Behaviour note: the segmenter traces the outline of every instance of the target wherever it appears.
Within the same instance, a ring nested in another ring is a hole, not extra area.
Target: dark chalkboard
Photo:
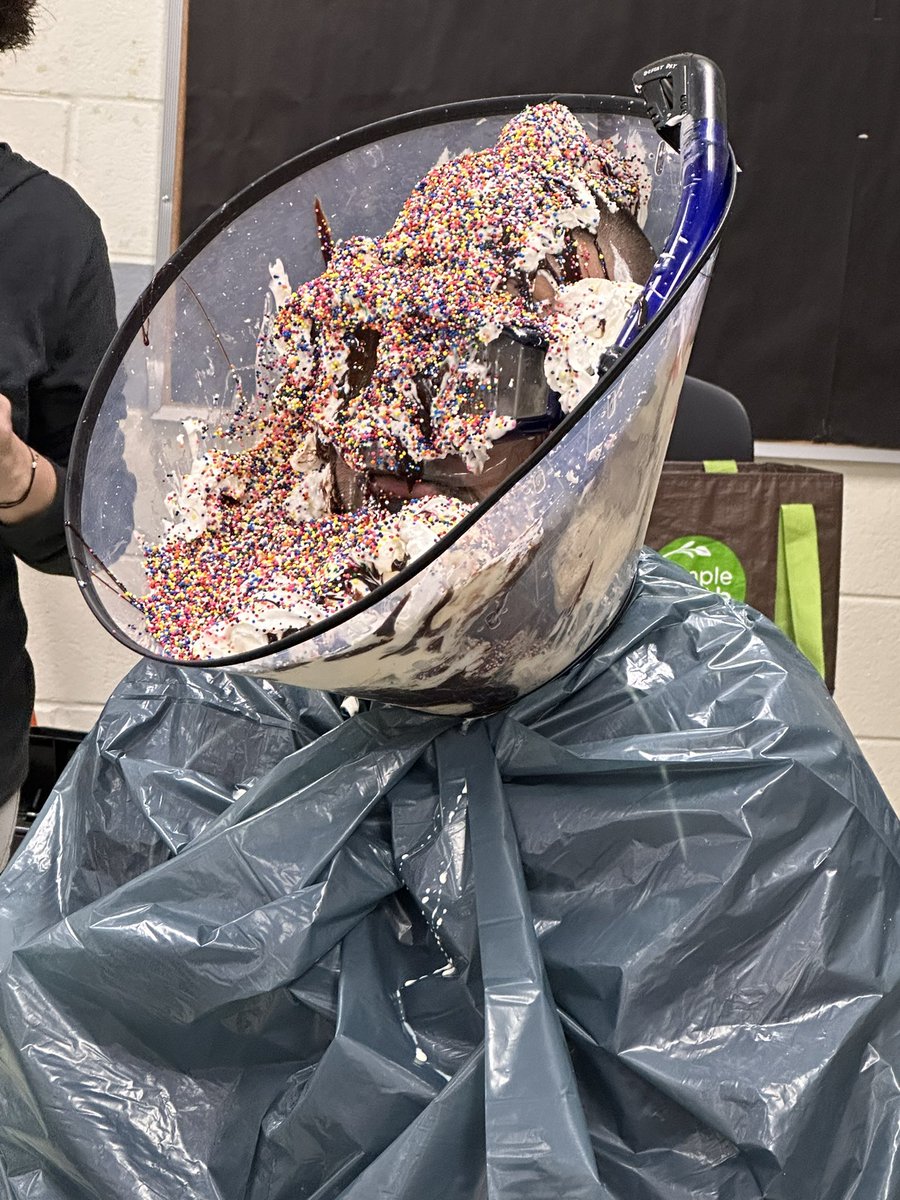
[[[717,60],[727,80],[731,139],[744,173],[689,369],[734,391],[748,406],[757,438],[847,442],[865,446],[900,447],[900,399],[895,366],[900,348],[900,308],[892,301],[900,268],[900,135],[894,92],[900,75],[900,0],[556,0],[189,0],[180,232],[183,237],[235,192],[284,160],[335,134],[401,112],[463,98],[553,91],[631,94],[631,72],[660,56],[690,49]]]

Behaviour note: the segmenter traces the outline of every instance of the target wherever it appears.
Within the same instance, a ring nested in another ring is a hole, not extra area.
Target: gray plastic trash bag
[[[26,1200],[327,1200],[536,1200],[559,1196],[589,1200],[895,1200],[900,1194],[900,827],[816,674],[770,624],[647,555],[631,600],[610,635],[564,675],[495,717],[465,722],[373,706],[348,719],[331,697],[244,678],[139,664],[119,686],[0,885],[0,1196]]]

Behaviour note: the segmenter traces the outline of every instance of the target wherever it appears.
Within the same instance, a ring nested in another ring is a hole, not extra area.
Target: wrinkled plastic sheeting
[[[0,1195],[17,1199],[416,1200],[543,1200],[550,1195],[589,1200],[895,1200],[900,1194],[900,1056],[897,822],[817,675],[770,624],[647,554],[628,608],[601,646],[558,679],[496,717],[466,722],[371,706],[348,719],[332,697],[233,676],[138,665],[117,689],[0,885]]]

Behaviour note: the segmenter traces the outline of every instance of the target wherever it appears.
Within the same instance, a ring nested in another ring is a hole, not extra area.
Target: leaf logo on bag
[[[699,584],[712,591],[728,595],[739,601],[744,601],[746,596],[746,575],[740,560],[730,547],[721,541],[703,536],[695,535],[675,539],[661,549],[660,554],[665,558],[677,563],[690,573]]]

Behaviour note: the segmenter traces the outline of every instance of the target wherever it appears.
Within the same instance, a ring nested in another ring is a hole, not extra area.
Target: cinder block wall
[[[38,36],[30,49],[0,58],[0,128],[2,139],[73,184],[101,216],[113,259],[151,264],[155,253],[166,34],[166,4],[162,0],[46,0],[37,9]]]
[[[836,461],[805,464],[842,472],[845,478],[840,617],[839,621],[836,700],[896,809],[900,812],[900,465]]]
[[[73,183],[98,212],[104,224],[123,305],[130,302],[142,277],[148,277],[155,250],[162,121],[166,10],[163,0],[46,0],[39,13],[40,33],[34,46],[16,58],[0,60],[0,138]],[[841,623],[839,634],[838,702],[895,805],[900,809],[900,466],[837,462],[817,464],[845,472],[846,484]],[[23,569],[23,587],[31,625],[30,646],[37,673],[37,715],[42,724],[76,728],[89,727],[108,693],[134,660],[98,627],[70,580],[46,578]]]

